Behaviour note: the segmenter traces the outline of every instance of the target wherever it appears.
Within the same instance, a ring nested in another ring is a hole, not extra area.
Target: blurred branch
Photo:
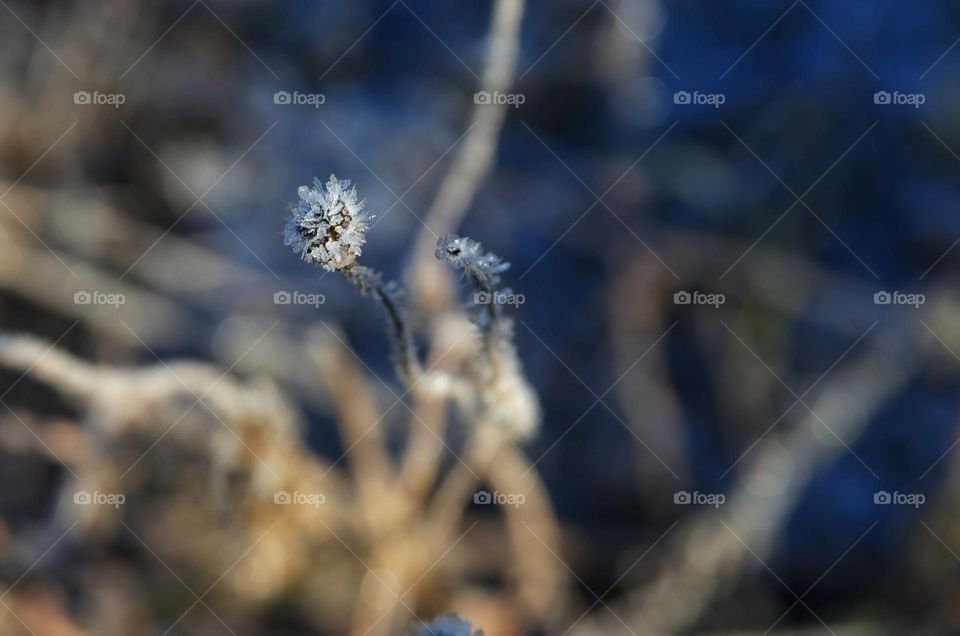
[[[393,462],[389,455],[383,438],[380,411],[377,399],[356,363],[352,353],[340,339],[340,345],[332,355],[323,355],[323,349],[318,346],[310,347],[311,356],[317,365],[332,401],[340,415],[337,419],[344,447],[349,454],[349,463],[362,504],[360,508],[371,531],[375,532],[382,523],[385,515],[384,502],[389,500],[384,491],[394,477]]]
[[[712,510],[696,515],[676,533],[666,552],[666,568],[656,580],[625,596],[610,606],[633,630],[651,634],[673,634],[692,629],[722,591],[730,588],[745,571],[756,569],[769,556],[774,540],[785,519],[817,468],[833,460],[845,450],[843,444],[824,441],[833,435],[816,432],[823,427],[819,420],[828,421],[834,434],[848,445],[857,439],[880,404],[903,387],[918,366],[920,357],[901,355],[894,362],[886,348],[876,348],[840,374],[814,401],[811,408],[819,417],[810,413],[784,434],[769,437],[748,455],[737,486],[730,494],[721,514]],[[592,618],[578,625],[572,635],[624,633],[624,627],[618,622]],[[762,483],[764,491],[778,493],[773,496],[761,497],[752,493],[749,486]],[[780,470],[783,456],[792,458],[793,470]]]

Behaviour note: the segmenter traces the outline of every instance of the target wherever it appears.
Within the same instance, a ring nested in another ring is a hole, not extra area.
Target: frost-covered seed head
[[[313,187],[302,186],[298,189],[299,201],[293,208],[285,229],[285,244],[291,246],[305,261],[317,264],[329,271],[343,270],[353,265],[361,253],[361,249],[365,242],[365,234],[370,225],[371,215],[365,211],[365,200],[358,200],[355,187],[351,188],[349,180],[339,180],[333,174],[324,185],[316,178]]]
[[[480,243],[467,237],[461,237],[455,234],[446,234],[438,239],[435,255],[438,259],[445,262],[458,269],[463,269],[466,274],[475,278],[481,287],[489,289],[494,289],[499,285],[501,273],[509,269],[510,264],[502,261],[499,257],[492,253],[484,253]]]
[[[482,631],[474,631],[471,623],[453,614],[440,616],[426,625],[421,625],[420,628],[413,632],[412,636],[484,636]]]

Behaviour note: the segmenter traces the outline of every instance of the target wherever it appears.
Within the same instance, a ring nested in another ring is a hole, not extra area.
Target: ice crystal
[[[474,631],[471,623],[453,614],[440,616],[430,623],[421,626],[410,636],[483,636],[483,632],[478,630]]]
[[[339,180],[333,174],[324,185],[315,177],[313,187],[302,186],[298,189],[299,201],[293,208],[285,229],[285,244],[292,247],[305,261],[317,264],[329,271],[343,270],[352,266],[361,253],[361,249],[365,242],[365,234],[370,225],[371,215],[365,211],[365,200],[358,200],[355,187],[351,188],[349,180]]]

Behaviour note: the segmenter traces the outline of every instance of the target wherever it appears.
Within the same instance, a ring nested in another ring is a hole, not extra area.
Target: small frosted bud
[[[332,175],[325,185],[315,178],[313,187],[303,186],[298,188],[299,201],[293,208],[285,229],[284,242],[295,250],[303,260],[319,265],[329,271],[342,270],[352,266],[360,255],[372,217],[365,209],[365,200],[358,200],[355,187],[351,188],[349,180],[339,180]]]
[[[462,269],[469,275],[473,277],[484,287],[494,288],[500,283],[500,274],[509,268],[510,264],[503,261],[493,253],[484,253],[480,243],[467,237],[461,237],[455,234],[446,234],[438,239],[435,255],[437,259],[447,263],[457,269]]]

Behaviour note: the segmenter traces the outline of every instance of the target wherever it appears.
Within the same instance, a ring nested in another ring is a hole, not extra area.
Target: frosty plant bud
[[[457,269],[461,269],[474,280],[479,288],[490,291],[500,284],[500,274],[509,268],[510,264],[503,261],[493,253],[484,253],[480,243],[467,237],[461,237],[455,234],[446,234],[438,239],[435,255],[438,259]]]
[[[479,389],[481,421],[518,438],[529,437],[537,427],[539,420],[539,406],[534,391],[523,375],[512,337],[511,321],[502,315],[500,303],[489,301],[498,296],[512,295],[511,291],[499,289],[501,274],[511,266],[492,252],[484,252],[481,244],[473,239],[452,234],[446,234],[438,239],[435,255],[439,260],[464,273],[474,286],[474,302],[482,308],[476,319],[482,338],[483,356],[473,364]]]
[[[361,253],[361,249],[365,242],[365,234],[370,225],[371,215],[365,211],[365,200],[358,200],[355,187],[351,188],[349,180],[339,180],[333,174],[324,185],[316,178],[313,187],[301,186],[298,190],[299,201],[293,208],[285,229],[285,244],[291,246],[306,261],[319,265],[329,271],[343,270],[354,264]]]
[[[373,216],[365,210],[365,200],[359,199],[349,180],[339,180],[332,174],[324,185],[315,177],[313,187],[301,186],[298,190],[299,201],[293,206],[285,228],[285,244],[292,247],[304,261],[317,265],[328,271],[340,273],[363,294],[377,298],[387,314],[395,353],[395,362],[402,377],[411,385],[421,371],[401,305],[402,290],[394,282],[383,283],[381,274],[372,268],[360,265],[358,261]]]

